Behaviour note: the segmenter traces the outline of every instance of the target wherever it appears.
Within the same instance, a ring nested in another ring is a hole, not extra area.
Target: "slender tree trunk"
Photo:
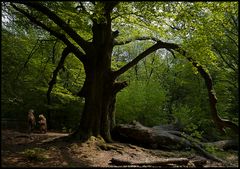
[[[208,93],[209,100],[211,113],[212,118],[217,127],[220,131],[224,132],[224,128],[228,127],[237,134],[239,133],[239,126],[234,123],[228,120],[224,119],[221,118],[218,114],[217,108],[216,106],[217,102],[217,98],[213,87],[212,79],[210,75],[207,71],[203,70],[205,69],[190,57],[186,58],[191,62],[193,66],[197,68],[198,71],[201,75],[204,78]]]

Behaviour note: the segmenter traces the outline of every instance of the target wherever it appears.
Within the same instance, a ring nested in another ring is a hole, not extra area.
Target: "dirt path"
[[[151,162],[174,157],[177,158],[188,158],[190,161],[186,167],[197,167],[193,162],[194,159],[201,159],[207,162],[201,165],[204,167],[238,167],[238,159],[237,152],[230,152],[226,160],[229,163],[223,164],[209,161],[197,155],[192,151],[172,151],[152,150],[125,143],[116,143],[106,144],[100,139],[92,137],[86,142],[83,143],[79,142],[73,142],[59,141],[48,143],[47,142],[56,138],[57,138],[69,135],[64,133],[49,132],[46,134],[40,134],[36,133],[29,135],[25,133],[15,132],[17,131],[4,130],[2,132],[1,149],[2,147],[1,156],[1,161],[2,167],[112,167],[116,165],[111,165],[111,159],[113,158],[122,160],[126,160],[134,162]],[[174,165],[170,165],[169,167],[174,167]]]

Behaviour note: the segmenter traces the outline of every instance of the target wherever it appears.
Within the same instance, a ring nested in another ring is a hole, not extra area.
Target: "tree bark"
[[[109,14],[106,13],[106,23],[98,23],[98,21],[94,21],[92,29],[93,35],[92,50],[87,51],[86,56],[87,54],[88,61],[84,65],[85,72],[86,74],[86,78],[82,90],[78,93],[85,98],[85,103],[81,119],[79,128],[74,134],[75,136],[78,135],[84,139],[86,139],[92,136],[100,136],[104,138],[108,142],[112,142],[110,131],[115,125],[115,114],[114,116],[116,95],[119,91],[125,87],[124,83],[116,83],[111,70],[111,59],[113,47],[113,37],[111,29]],[[106,6],[107,10],[112,7],[111,6]]]
[[[239,126],[234,123],[228,120],[222,119],[218,114],[217,108],[216,106],[217,102],[217,98],[214,90],[213,85],[212,79],[210,75],[203,67],[190,57],[187,57],[187,59],[191,62],[193,66],[197,68],[198,71],[201,75],[204,78],[208,93],[209,100],[211,112],[212,118],[214,122],[217,126],[217,127],[221,132],[225,132],[224,129],[224,128],[228,127],[234,131],[235,133],[239,134]]]

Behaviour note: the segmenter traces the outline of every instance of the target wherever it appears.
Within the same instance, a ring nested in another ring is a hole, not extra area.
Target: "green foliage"
[[[204,148],[206,151],[212,154],[216,154],[218,150],[215,146],[210,145],[206,145]]]
[[[26,121],[27,111],[31,108],[35,110],[37,116],[42,113],[46,116],[46,112],[52,113],[52,120],[56,117],[63,119],[64,114],[70,114],[74,121],[70,120],[65,122],[67,126],[75,127],[79,121],[79,116],[83,105],[80,99],[72,94],[72,92],[77,93],[83,83],[83,79],[77,79],[80,77],[85,77],[81,75],[81,65],[76,59],[69,56],[69,60],[66,61],[65,66],[73,76],[64,77],[60,72],[57,85],[55,85],[51,94],[51,98],[53,105],[49,106],[47,103],[46,95],[48,88],[48,83],[55,67],[54,63],[58,62],[60,54],[59,49],[61,46],[60,44],[55,46],[56,51],[54,57],[52,54],[52,49],[54,41],[44,42],[40,42],[32,37],[28,37],[20,35],[16,36],[4,29],[2,33],[2,54],[3,71],[2,78],[3,81],[1,91],[2,91],[1,114],[2,117],[12,118],[24,121]],[[56,121],[53,126],[59,129],[61,128],[60,126],[65,120],[60,120],[59,125]],[[66,85],[66,79],[72,83],[70,84]],[[30,43],[30,40],[37,43]],[[53,108],[55,104],[55,109]]]
[[[35,148],[31,149],[27,149],[23,152],[22,153],[28,160],[33,161],[39,161],[43,162],[48,159],[48,158],[45,153],[46,151],[45,149],[39,148]]]
[[[150,126],[156,125],[161,123],[165,123],[164,118],[165,114],[162,114],[162,109],[161,105],[163,104],[165,98],[165,94],[164,92],[160,87],[158,83],[150,82],[152,83],[147,84],[142,81],[133,81],[135,82],[131,82],[129,87],[118,94],[117,101],[118,99],[116,108],[117,110],[116,117],[116,121],[120,123],[124,123],[129,122],[136,120],[140,122],[145,125]]]
[[[194,137],[192,138],[202,139],[202,135],[203,131],[199,131],[198,128],[199,127],[195,124],[191,123],[189,125],[188,124],[184,130],[188,133],[190,133],[190,136]]]

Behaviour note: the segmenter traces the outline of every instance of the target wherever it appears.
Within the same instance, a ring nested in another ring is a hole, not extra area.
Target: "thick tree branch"
[[[175,48],[165,48],[169,50],[173,49],[181,54],[186,57],[187,60],[192,63],[192,64],[197,70],[204,79],[207,88],[209,100],[210,105],[211,113],[212,118],[215,124],[220,131],[224,132],[224,128],[228,127],[233,131],[238,134],[239,132],[239,126],[234,123],[230,121],[225,119],[221,119],[219,115],[216,107],[217,99],[216,95],[214,91],[212,79],[211,75],[195,60],[191,57],[187,56],[187,52],[186,51],[181,49],[178,45],[175,45]]]
[[[56,68],[53,73],[53,76],[50,82],[49,83],[49,87],[47,93],[47,99],[49,105],[50,103],[50,95],[53,88],[54,84],[56,84],[56,79],[59,71],[63,68],[64,62],[66,58],[71,52],[70,48],[67,47],[63,50],[62,55],[58,64]]]
[[[239,126],[234,123],[228,120],[222,119],[219,117],[218,112],[216,106],[217,100],[216,95],[214,92],[214,90],[211,76],[210,75],[198,62],[191,57],[187,56],[187,52],[180,47],[179,45],[172,43],[163,42],[154,38],[140,38],[140,40],[146,40],[151,39],[149,40],[157,41],[157,43],[143,52],[130,62],[118,70],[114,72],[113,73],[113,77],[115,78],[122,74],[135,65],[142,59],[151,53],[157,50],[157,49],[164,48],[168,50],[172,53],[173,53],[172,49],[173,50],[178,52],[184,56],[185,56],[188,61],[192,63],[193,66],[197,68],[197,69],[200,74],[204,79],[207,87],[209,99],[212,118],[214,122],[221,131],[224,131],[224,128],[228,127],[234,131],[236,133],[240,132],[239,131]]]
[[[79,46],[86,52],[88,49],[89,51],[90,43],[86,41],[78,34],[62,19],[53,12],[48,8],[39,3],[35,2],[23,1],[19,2],[16,3],[19,3],[24,4],[29,7],[31,7],[35,9],[40,12],[41,12],[49,18],[56,24],[66,32]]]
[[[212,79],[211,75],[195,60],[191,57],[187,56],[187,52],[186,51],[181,49],[178,45],[174,44],[168,44],[166,49],[170,51],[172,49],[178,52],[184,56],[185,56],[188,61],[191,62],[194,67],[198,69],[197,70],[204,79],[205,83],[206,84],[208,93],[210,106],[212,118],[217,127],[220,131],[224,132],[224,128],[228,127],[233,131],[238,134],[239,132],[239,126],[234,123],[230,121],[225,119],[221,119],[219,115],[216,107],[217,99],[216,95],[214,91]]]
[[[115,78],[122,74],[131,68],[135,65],[141,60],[145,57],[152,53],[153,52],[161,48],[172,49],[180,50],[178,45],[172,43],[168,43],[160,41],[157,41],[157,43],[146,50],[140,54],[134,59],[118,70],[113,72],[113,77]]]
[[[19,8],[13,4],[10,5],[14,8],[14,9],[18,11],[27,17],[30,21],[39,26],[50,33],[51,34],[55,36],[55,37],[59,39],[63,42],[68,46],[70,47],[72,51],[79,60],[84,63],[86,62],[86,58],[85,58],[83,53],[75,46],[69,41],[65,35],[57,32],[46,26],[46,25],[39,21],[35,18],[25,11]]]
[[[125,41],[119,41],[121,42],[114,41],[114,45],[124,45],[132,42],[138,40],[148,40],[157,41],[155,42],[159,41],[159,39],[152,37],[134,37],[136,38],[131,38]]]
[[[128,86],[127,82],[125,81],[121,82],[115,82],[113,85],[113,94],[116,94],[117,93],[124,88]]]
[[[187,57],[187,60],[191,62],[194,67],[196,67],[198,71],[204,79],[207,87],[209,99],[211,112],[212,117],[214,122],[217,126],[220,131],[224,132],[224,128],[228,127],[234,131],[234,132],[238,134],[239,132],[239,126],[234,123],[230,121],[225,119],[221,119],[218,114],[217,107],[216,109],[217,98],[215,93],[214,90],[211,76],[210,75],[199,63],[192,58],[191,57]]]

